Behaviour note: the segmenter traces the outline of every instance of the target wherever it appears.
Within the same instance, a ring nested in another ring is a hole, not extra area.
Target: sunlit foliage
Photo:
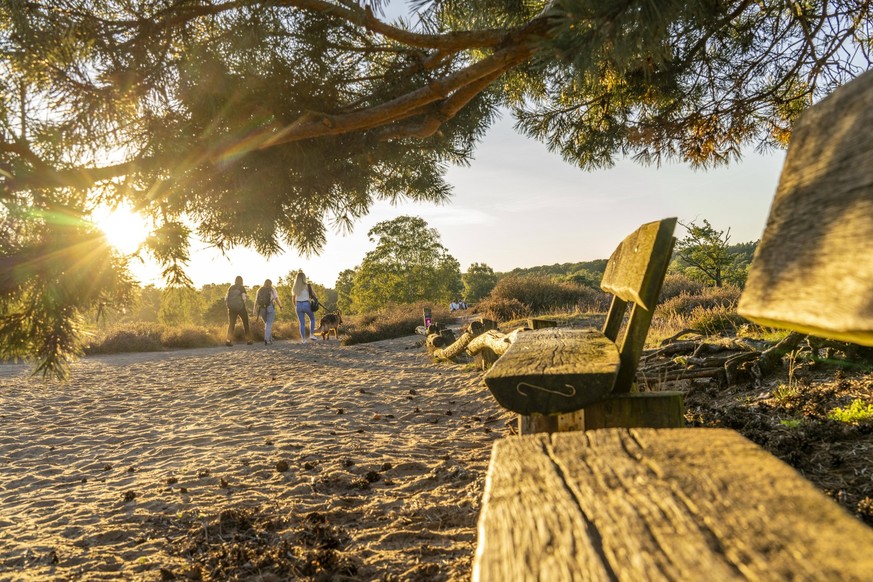
[[[351,295],[353,310],[356,314],[375,311],[388,304],[402,304],[425,300],[447,304],[461,295],[462,285],[459,263],[440,242],[439,233],[419,217],[403,216],[379,223],[368,232],[371,241],[377,246],[366,254],[355,274]]]
[[[618,155],[654,163],[670,157],[701,167],[735,160],[744,144],[765,148],[787,144],[793,120],[810,104],[870,66],[870,0],[811,1],[561,0],[416,0],[414,22],[387,22],[381,0],[245,0],[241,2],[144,0],[31,0],[0,3],[0,200],[8,216],[64,207],[83,218],[98,205],[126,206],[148,217],[155,230],[142,249],[161,263],[168,284],[189,285],[185,272],[190,231],[221,249],[244,245],[268,255],[287,247],[313,253],[323,246],[331,229],[348,229],[379,200],[446,202],[451,192],[444,175],[449,165],[470,163],[476,144],[502,108],[513,111],[519,130],[543,142],[568,161],[584,168],[610,166]],[[26,317],[7,319],[9,352],[35,357],[52,369],[63,360],[55,355],[76,352],[74,324],[87,292],[69,292],[38,300],[59,336],[33,335]],[[63,225],[49,220],[27,228],[22,249],[3,247],[4,271],[25,269],[40,241],[63,240]],[[2,289],[4,313],[15,313],[22,290],[14,286]]]

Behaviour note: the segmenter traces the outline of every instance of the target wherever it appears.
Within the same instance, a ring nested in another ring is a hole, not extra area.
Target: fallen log
[[[433,357],[438,361],[446,361],[453,360],[465,353],[472,356],[482,353],[488,353],[493,354],[494,359],[504,354],[520,332],[528,328],[519,328],[507,334],[491,329],[487,330],[478,321],[479,325],[472,325],[453,343],[445,347],[439,346],[432,350]]]
[[[519,328],[507,334],[494,330],[490,330],[478,336],[467,346],[467,350],[471,355],[475,355],[485,349],[489,349],[498,357],[504,354],[520,332],[524,331],[527,328]]]
[[[471,329],[467,329],[452,343],[444,348],[440,347],[435,348],[432,354],[435,359],[439,361],[444,361],[453,360],[463,353],[470,342],[475,336],[475,332]]]
[[[662,382],[687,379],[708,378],[715,378],[725,382],[725,367],[712,367],[710,368],[686,368],[671,370],[659,370],[650,376],[647,370],[642,369],[638,371],[638,377],[642,378],[646,385],[650,385]]]

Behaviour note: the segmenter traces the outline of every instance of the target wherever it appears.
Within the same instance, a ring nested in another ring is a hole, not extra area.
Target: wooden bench
[[[475,581],[533,580],[693,580],[705,577],[717,580],[873,580],[873,532],[790,468],[735,432],[719,429],[612,429],[511,437],[495,442],[487,477],[473,575]],[[873,73],[867,73],[808,110],[796,125],[764,236],[757,250],[739,309],[743,315],[761,323],[873,346],[873,92]]]
[[[677,392],[642,395],[633,394],[633,382],[653,313],[673,249],[676,218],[671,218],[643,225],[620,243],[610,258],[601,283],[601,288],[612,294],[613,298],[603,329],[565,329],[548,327],[519,334],[508,349],[485,374],[485,383],[500,405],[521,415],[520,430],[522,434],[608,426],[640,426],[663,427],[684,425],[681,394]]]
[[[793,129],[792,138],[764,234],[758,247],[738,308],[740,315],[763,325],[789,329],[864,345],[873,345],[873,170],[873,73],[868,72],[806,111]]]
[[[487,476],[472,579],[481,582],[527,581],[672,580],[870,580],[873,575],[873,531],[851,516],[786,465],[735,432],[725,429],[608,429],[511,437],[495,442]]]

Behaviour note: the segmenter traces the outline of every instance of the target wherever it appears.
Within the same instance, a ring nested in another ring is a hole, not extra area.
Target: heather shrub
[[[107,329],[95,332],[90,343],[85,348],[85,354],[99,354],[158,351],[162,350],[161,337],[165,326],[155,323],[128,323],[119,324]]]
[[[706,335],[716,335],[724,333],[734,333],[743,324],[748,321],[736,312],[735,306],[730,307],[726,306],[706,307],[698,306],[693,308],[688,320],[687,327],[692,329],[696,329]]]
[[[189,348],[210,347],[218,345],[223,341],[216,336],[215,331],[201,326],[186,325],[182,326],[166,327],[161,334],[161,345],[165,348],[178,349]]]
[[[678,295],[666,300],[657,307],[647,339],[647,345],[656,345],[662,340],[673,336],[683,330],[695,330],[704,335],[737,334],[740,330],[748,328],[749,322],[735,311],[741,291],[734,286],[719,287],[702,287],[697,294],[684,290]]]
[[[704,283],[692,279],[681,273],[668,273],[665,277],[659,297],[659,303],[663,303],[668,300],[683,294],[688,295],[697,295],[703,292],[706,287]]]
[[[279,340],[300,339],[299,324],[297,319],[296,312],[291,312],[287,319],[277,320],[273,321],[272,334],[274,340]],[[263,342],[264,338],[265,326],[263,319],[250,318],[250,328],[253,340],[257,342]],[[234,331],[234,342],[241,342],[245,340],[243,325],[238,321]],[[321,310],[316,313],[316,321],[317,323],[324,311]],[[226,327],[221,329],[221,337],[223,338],[226,331]],[[309,325],[308,318],[305,325]]]
[[[659,305],[658,310],[663,317],[684,316],[691,315],[695,308],[712,309],[723,308],[735,311],[741,292],[739,288],[732,286],[718,287],[705,287],[698,293],[681,292],[680,294],[665,301]]]
[[[484,317],[500,322],[503,322],[526,318],[531,315],[531,310],[528,305],[514,298],[489,298],[478,304],[477,308]]]
[[[455,319],[455,315],[450,313],[448,308],[440,306],[434,307],[432,303],[423,301],[409,304],[395,304],[387,305],[375,312],[370,312],[353,316],[343,316],[344,323],[341,327],[342,341],[343,345],[350,345],[414,335],[417,327],[423,325],[423,308],[430,308],[433,321],[439,323],[448,323]]]
[[[511,276],[502,278],[485,300],[477,305],[478,309],[487,316],[500,321],[546,313],[577,311],[593,311],[602,310],[608,307],[608,294],[571,281],[557,281],[545,275],[538,276]]]

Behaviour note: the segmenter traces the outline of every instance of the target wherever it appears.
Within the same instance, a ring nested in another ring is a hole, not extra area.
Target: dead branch
[[[704,334],[698,330],[691,328],[687,328],[677,333],[672,336],[661,341],[660,345],[663,346],[671,344],[675,342],[681,337],[685,335],[692,334],[696,334],[702,336]]]
[[[795,349],[800,342],[804,340],[805,334],[798,332],[792,332],[775,345],[763,351],[758,361],[759,367],[764,374],[773,369],[781,360],[783,356]]]
[[[678,353],[689,352],[693,352],[700,344],[700,342],[694,341],[686,341],[682,342],[678,342],[650,351],[645,352],[640,360],[645,361],[659,357],[666,356],[670,356]]]

